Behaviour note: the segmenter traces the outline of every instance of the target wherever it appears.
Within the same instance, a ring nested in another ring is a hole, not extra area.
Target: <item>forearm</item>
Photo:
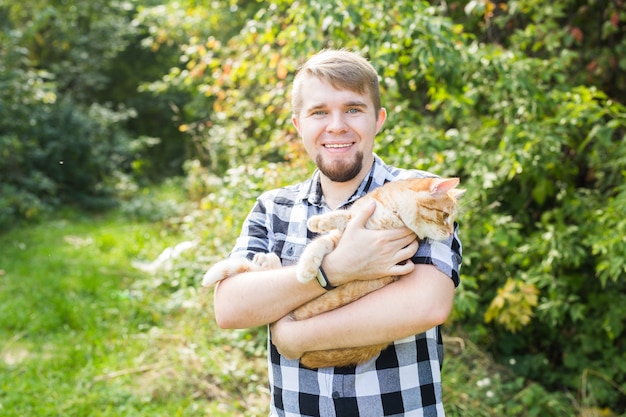
[[[249,328],[271,323],[286,315],[302,304],[322,294],[324,290],[316,280],[305,284],[296,280],[295,267],[286,267],[273,270],[243,273],[226,279],[220,282],[215,289],[214,296],[214,308],[216,321],[221,328]]]
[[[283,323],[275,341],[279,345],[284,344],[288,352],[301,352],[362,346],[389,342],[423,332],[445,321],[451,310],[454,293],[454,286],[450,278],[428,265],[416,265],[416,271],[391,284],[339,309],[299,322],[292,321]]]

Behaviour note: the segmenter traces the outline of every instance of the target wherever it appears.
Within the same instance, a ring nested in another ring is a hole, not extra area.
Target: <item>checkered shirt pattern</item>
[[[395,341],[376,358],[357,366],[311,370],[301,366],[298,360],[289,360],[281,356],[271,342],[271,334],[268,343],[268,360],[271,397],[270,417],[347,417],[351,416],[368,417],[399,416],[410,417],[445,416],[442,403],[441,368],[443,361],[443,345],[439,327],[437,326],[421,334]],[[266,192],[259,197],[244,224],[231,255],[252,258],[256,252],[277,253],[284,266],[296,264],[307,243],[316,236],[306,228],[306,220],[310,217],[331,210],[323,201],[318,170],[310,179],[298,184]],[[447,242],[423,241],[413,259],[413,263],[432,264],[451,278],[457,287],[459,283],[459,270],[461,262],[461,243],[456,232]],[[387,165],[376,155],[373,167],[356,192],[341,208],[347,208],[358,198],[389,181],[414,177],[434,177],[431,173],[415,170],[404,170]]]

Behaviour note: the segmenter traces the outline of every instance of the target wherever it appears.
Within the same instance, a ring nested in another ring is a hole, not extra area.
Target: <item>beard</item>
[[[339,183],[347,182],[353,179],[360,173],[363,166],[363,152],[358,152],[353,160],[349,161],[333,161],[327,164],[319,154],[316,158],[316,164],[321,173],[334,182],[341,182]]]

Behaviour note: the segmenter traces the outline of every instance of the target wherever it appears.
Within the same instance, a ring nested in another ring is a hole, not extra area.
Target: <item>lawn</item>
[[[7,417],[42,416],[199,416],[263,415],[267,396],[264,381],[264,357],[253,332],[220,332],[211,319],[210,295],[165,274],[150,274],[134,269],[131,262],[155,259],[163,249],[179,242],[181,238],[175,229],[165,227],[163,222],[134,221],[117,211],[102,215],[87,215],[71,212],[36,225],[19,228],[0,236],[0,415]]]

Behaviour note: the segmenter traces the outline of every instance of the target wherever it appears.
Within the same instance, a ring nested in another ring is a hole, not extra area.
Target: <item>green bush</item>
[[[184,148],[179,132],[162,110],[173,97],[182,101],[181,95],[165,96],[157,100],[149,94],[141,95],[137,90],[144,77],[156,77],[161,73],[160,66],[166,66],[173,55],[165,53],[158,57],[148,49],[141,49],[140,28],[132,22],[138,3],[98,0],[80,8],[70,3],[50,1],[26,1],[0,5],[0,137],[0,176],[3,187],[0,191],[0,229],[4,229],[17,220],[35,220],[43,212],[61,204],[75,204],[92,209],[106,208],[114,204],[112,197],[119,182],[127,183],[131,180],[161,179],[168,174],[181,172]],[[137,110],[132,105],[145,111],[140,122]],[[130,53],[141,50],[134,59],[129,61]],[[154,116],[155,107],[162,113]],[[158,146],[160,152],[150,150]]]
[[[0,164],[0,175],[5,179],[0,190],[3,203],[3,221],[0,225],[5,227],[15,219],[35,219],[42,212],[61,203],[72,204],[95,209],[111,206],[116,176],[121,172],[132,172],[133,151],[132,142],[119,126],[119,122],[126,117],[123,113],[113,111],[94,104],[86,109],[67,99],[44,106],[35,106],[23,125],[19,129],[12,129],[12,133],[5,135],[0,134],[0,151],[4,155]],[[8,120],[26,120],[22,113],[29,110],[24,105],[17,111],[8,110],[5,114]]]

